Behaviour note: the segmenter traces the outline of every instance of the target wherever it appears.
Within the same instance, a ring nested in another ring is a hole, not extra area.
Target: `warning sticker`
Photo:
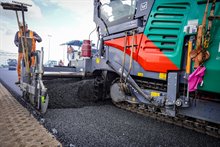
[[[166,75],[167,77],[166,73],[159,73],[159,79],[167,80],[166,79]]]
[[[96,58],[96,63],[99,64],[101,59],[100,58]]]

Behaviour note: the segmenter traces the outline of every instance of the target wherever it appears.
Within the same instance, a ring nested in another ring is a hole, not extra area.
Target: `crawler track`
[[[173,117],[165,116],[164,114],[156,112],[154,112],[148,108],[144,105],[132,104],[125,102],[121,102],[123,103],[114,103],[115,105],[116,106],[122,109],[123,109],[136,113],[140,114],[144,116],[150,117],[160,121],[166,122],[172,124],[186,128],[202,133],[218,138],[220,138],[220,126],[217,124],[211,124],[202,120],[190,118],[191,117],[181,116]]]

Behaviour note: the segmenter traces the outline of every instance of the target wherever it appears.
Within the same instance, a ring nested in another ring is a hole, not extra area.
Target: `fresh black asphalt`
[[[154,146],[158,147],[169,146],[189,146],[196,147],[205,146],[216,147],[220,146],[220,140],[213,137],[173,125],[162,122],[130,112],[115,107],[110,101],[100,102],[95,102],[90,99],[86,93],[85,99],[73,99],[77,97],[77,86],[87,85],[88,87],[87,93],[90,93],[89,86],[93,81],[85,81],[84,83],[78,82],[71,84],[69,82],[69,89],[63,86],[66,82],[53,83],[62,92],[62,88],[66,88],[63,94],[64,96],[69,90],[73,90],[67,94],[67,96],[61,98],[65,101],[60,108],[59,103],[53,103],[51,108],[47,112],[40,120],[42,124],[62,142],[63,146],[75,147],[82,146],[92,146],[99,147],[108,146],[123,147]],[[0,69],[0,77],[1,81],[18,99],[21,97],[19,92],[12,86],[16,78],[16,71],[8,71],[5,69]],[[69,96],[71,93],[74,94],[69,102],[76,102],[79,104],[68,103]],[[59,96],[55,91],[54,97],[60,102]],[[66,108],[64,108],[66,104],[68,104]]]

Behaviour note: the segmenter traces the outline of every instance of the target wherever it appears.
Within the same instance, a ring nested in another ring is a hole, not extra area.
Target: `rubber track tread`
[[[170,117],[163,114],[162,113],[154,112],[149,111],[147,108],[143,109],[143,108],[136,104],[130,104],[126,102],[117,103],[113,102],[117,107],[136,113],[140,114],[144,116],[150,117],[154,119],[172,124],[189,129],[211,136],[218,138],[220,138],[220,127],[219,125],[215,126],[208,125],[208,123],[202,120],[195,119],[194,121],[187,117],[179,118],[181,117]]]

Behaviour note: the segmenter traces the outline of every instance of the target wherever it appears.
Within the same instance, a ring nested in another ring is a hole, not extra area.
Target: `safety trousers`
[[[18,56],[17,68],[18,80],[22,79],[21,78],[21,62],[23,59],[23,53],[19,53]],[[29,66],[31,63],[31,67],[34,67],[35,63],[35,58],[33,55],[31,58],[31,62],[29,62]]]

